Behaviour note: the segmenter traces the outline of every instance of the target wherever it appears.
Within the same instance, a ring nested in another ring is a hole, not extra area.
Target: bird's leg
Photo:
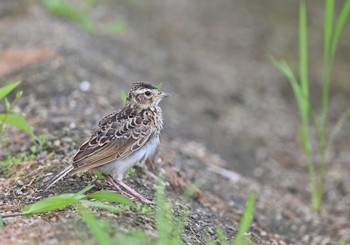
[[[109,175],[103,174],[104,178],[115,188],[118,193],[127,197],[131,200],[139,199],[142,203],[149,204],[153,204],[153,202],[147,199],[130,187],[122,181],[116,181]],[[128,193],[124,191],[119,187],[122,186]]]
[[[110,175],[102,174],[105,179],[115,188],[118,193],[127,197],[132,200],[136,199],[134,198],[137,198],[132,195],[123,191],[114,180]]]
[[[116,184],[111,176],[104,174],[102,174],[105,179],[117,190],[117,192],[121,194],[123,192],[121,188]]]
[[[154,204],[153,202],[147,199],[130,187],[122,181],[121,180],[117,180],[117,183],[130,193],[130,194],[136,198],[138,198],[142,203],[147,204]]]

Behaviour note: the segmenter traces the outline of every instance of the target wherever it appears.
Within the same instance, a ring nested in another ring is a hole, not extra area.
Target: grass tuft
[[[241,220],[239,229],[237,234],[234,239],[233,244],[234,245],[238,245],[243,244],[242,241],[246,241],[243,243],[246,244],[248,240],[249,239],[244,239],[245,234],[247,233],[249,229],[254,216],[254,212],[256,199],[256,194],[255,192],[251,192],[250,195],[246,205],[245,210],[243,214],[243,216]]]
[[[45,9],[50,13],[57,16],[62,17],[71,21],[78,23],[82,29],[88,33],[90,33],[93,31],[93,27],[92,20],[89,13],[80,9],[75,6],[64,0],[42,0],[42,3]]]
[[[97,242],[97,244],[102,245],[110,245],[115,244],[115,243],[108,233],[104,224],[99,219],[94,216],[92,212],[83,206],[79,204],[76,208],[80,216]]]
[[[20,99],[22,95],[22,91],[17,92],[16,95],[15,99],[11,102],[9,100],[6,96],[10,94],[15,89],[20,85],[20,81],[13,83],[11,83],[2,87],[0,87],[0,101],[4,100],[6,110],[5,113],[0,113],[0,139],[7,126],[5,125],[11,126],[17,128],[21,130],[27,134],[32,137],[34,137],[34,134],[32,129],[28,122],[20,115],[14,112],[13,108],[16,103],[18,99]]]
[[[299,15],[299,79],[293,72],[289,65],[284,60],[277,60],[272,57],[271,59],[274,64],[288,79],[296,99],[300,119],[299,126],[299,136],[304,153],[307,159],[309,178],[311,189],[311,198],[313,209],[319,211],[322,207],[324,187],[325,165],[325,159],[326,153],[333,142],[335,137],[342,127],[350,115],[350,109],[343,114],[329,134],[327,132],[329,93],[329,88],[331,69],[339,40],[350,12],[350,0],[346,0],[343,6],[337,21],[333,24],[334,14],[334,0],[325,0],[325,10],[324,14],[325,18],[324,27],[324,50],[323,75],[321,109],[320,118],[315,117],[315,111],[311,104],[309,93],[308,66],[308,47],[307,10],[305,0],[300,0]],[[312,143],[314,140],[311,134],[312,130],[316,132],[317,147],[313,147]]]
[[[61,0],[41,0],[42,5],[47,12],[51,14],[73,22],[78,24],[81,29],[90,34],[94,33],[96,27],[97,21],[94,20],[93,16],[95,15],[94,11],[98,4],[107,4],[113,1],[91,0],[80,1],[77,5],[77,1]],[[128,22],[123,19],[123,18],[119,17],[111,21],[106,23],[103,29],[107,31],[111,34],[118,34],[124,31],[128,28]]]

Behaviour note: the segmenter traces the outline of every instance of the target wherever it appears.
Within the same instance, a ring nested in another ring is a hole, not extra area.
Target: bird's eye
[[[146,96],[150,96],[151,94],[151,92],[150,91],[146,91],[145,94]]]

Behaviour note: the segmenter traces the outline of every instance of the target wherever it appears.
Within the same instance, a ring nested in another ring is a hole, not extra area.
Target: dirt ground
[[[287,81],[269,61],[269,54],[289,60],[293,66],[297,67],[297,33],[298,1],[250,0],[184,1],[107,1],[98,5],[92,14],[95,28],[92,34],[86,33],[75,23],[48,13],[38,1],[2,0],[0,6],[0,84],[21,80],[24,95],[17,105],[17,110],[23,112],[37,134],[48,135],[48,149],[32,161],[19,164],[0,175],[0,212],[19,212],[23,206],[49,195],[79,190],[92,182],[93,174],[67,178],[46,194],[38,191],[47,178],[47,173],[55,173],[64,167],[74,152],[89,134],[96,122],[111,111],[121,106],[120,90],[128,90],[130,82],[142,80],[164,83],[163,88],[173,96],[162,103],[165,125],[160,147],[150,170],[156,175],[163,173],[167,182],[167,198],[174,201],[189,184],[199,179],[206,180],[199,193],[189,202],[191,209],[184,242],[188,244],[202,244],[209,239],[217,239],[216,228],[221,226],[229,237],[235,236],[245,203],[251,191],[256,190],[257,198],[255,218],[250,233],[255,244],[334,244],[344,235],[350,233],[350,155],[348,151],[350,131],[347,123],[328,154],[324,206],[318,215],[311,210],[307,168],[297,136],[298,115],[292,93]],[[86,237],[85,230],[74,211],[66,209],[62,211],[30,217],[17,217],[5,219],[5,227],[0,230],[1,244],[79,244]],[[349,104],[350,87],[347,81],[350,76],[350,29],[346,28],[341,40],[332,75],[330,108],[330,128]],[[322,35],[323,7],[321,1],[308,1],[310,29],[310,89],[315,105],[319,104],[320,87],[322,79]],[[116,215],[100,212],[100,216],[112,219],[121,231],[126,231],[135,228],[145,229],[150,234],[154,234],[154,224],[144,215],[127,212]],[[20,152],[29,152],[30,140],[18,131],[9,131],[12,141],[0,150],[0,158]],[[125,180],[147,197],[154,198],[156,181],[148,175],[138,172]],[[127,24],[126,30],[113,34],[105,28],[107,22],[122,18]],[[96,181],[96,189],[111,188],[103,181]]]

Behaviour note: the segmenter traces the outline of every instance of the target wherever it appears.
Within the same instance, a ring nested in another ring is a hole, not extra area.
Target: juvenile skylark
[[[128,94],[125,106],[121,109],[117,110],[106,116],[98,123],[97,127],[87,141],[83,143],[75,155],[72,160],[72,164],[50,180],[46,186],[46,190],[53,186],[57,182],[64,177],[73,175],[77,173],[93,169],[102,173],[105,178],[120,194],[124,195],[133,200],[138,199],[142,202],[148,204],[153,203],[147,199],[123,182],[123,176],[125,172],[139,162],[143,162],[154,153],[159,143],[159,136],[163,126],[163,122],[162,111],[158,104],[163,98],[168,96],[168,94],[158,89],[153,85],[147,82],[134,82]]]

